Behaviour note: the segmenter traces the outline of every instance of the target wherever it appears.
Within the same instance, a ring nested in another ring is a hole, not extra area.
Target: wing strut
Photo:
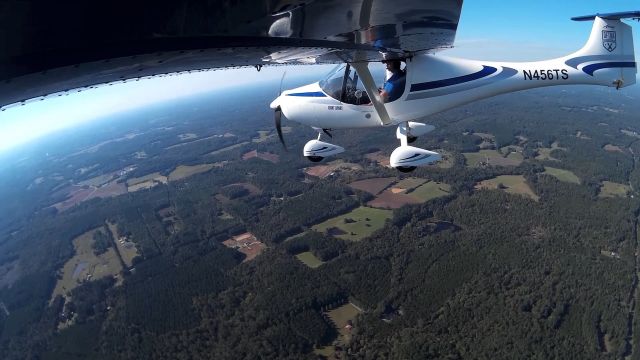
[[[368,62],[355,62],[350,65],[354,67],[359,76],[372,103],[378,115],[381,120],[382,125],[388,125],[392,123],[388,113],[384,104],[379,94],[378,89],[368,67]]]

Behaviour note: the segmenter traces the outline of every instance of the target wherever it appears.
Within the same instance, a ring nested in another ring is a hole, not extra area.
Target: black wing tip
[[[628,19],[640,19],[640,11],[629,11],[625,12],[605,13],[598,13],[593,15],[589,15],[574,17],[571,18],[571,20],[576,21],[589,21],[593,20],[598,17],[605,19],[613,20]]]

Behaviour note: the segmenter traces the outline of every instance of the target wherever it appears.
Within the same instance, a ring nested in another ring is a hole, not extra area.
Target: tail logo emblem
[[[614,31],[603,30],[602,33],[603,47],[610,52],[614,51],[616,48],[616,32]]]

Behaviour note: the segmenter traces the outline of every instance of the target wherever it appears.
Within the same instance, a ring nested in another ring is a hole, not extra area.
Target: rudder
[[[568,57],[565,63],[570,66],[598,79],[611,86],[619,88],[632,85],[636,82],[637,66],[635,60],[632,27],[619,20],[623,17],[613,18],[607,18],[604,14],[603,17],[593,15],[593,25],[590,37],[582,49]],[[592,20],[588,17],[576,18],[573,20]]]

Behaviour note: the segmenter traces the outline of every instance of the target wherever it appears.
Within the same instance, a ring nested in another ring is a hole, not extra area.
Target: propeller
[[[279,106],[278,105],[274,112],[274,120],[276,129],[279,139],[282,144],[285,151],[288,151],[283,137],[281,124],[282,112],[281,107]],[[278,97],[280,97],[282,93],[282,88],[284,79],[286,75],[286,71],[285,71],[282,76],[280,84],[280,88],[279,92]]]
[[[275,109],[274,113],[274,117],[276,130],[280,141],[282,144],[285,151],[288,151],[286,145],[284,141],[282,132],[281,123],[282,111],[280,106],[279,106]]]

